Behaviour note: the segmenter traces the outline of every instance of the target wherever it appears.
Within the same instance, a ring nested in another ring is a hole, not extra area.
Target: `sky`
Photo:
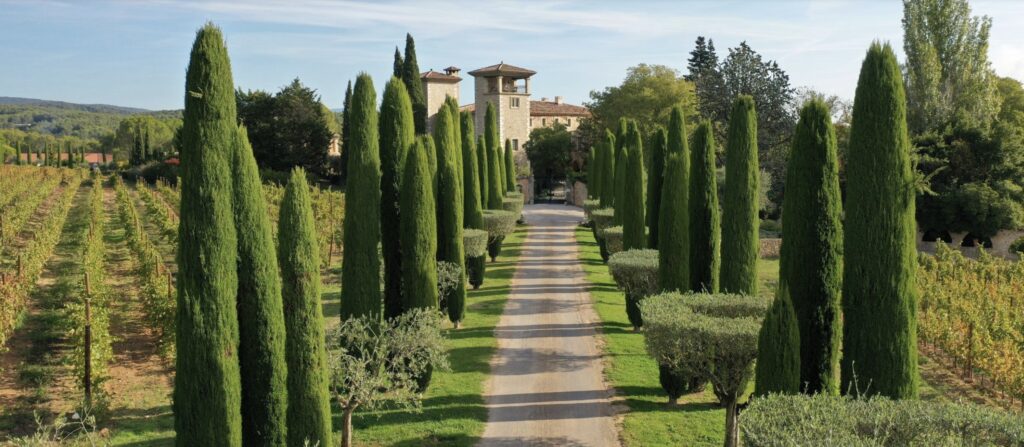
[[[641,63],[666,65],[685,73],[686,60],[698,35],[712,38],[721,57],[742,41],[786,70],[794,87],[807,87],[852,100],[860,63],[872,40],[890,41],[902,59],[902,4],[899,0],[739,1],[613,1],[591,0],[468,1],[256,0],[156,0],[114,1],[0,0],[0,95],[86,103],[99,103],[159,110],[182,108],[185,70],[195,31],[208,20],[224,29],[236,87],[276,91],[296,77],[317,91],[331,108],[341,108],[346,83],[364,71],[372,76],[379,91],[390,77],[395,46],[404,46],[406,32],[414,35],[420,70],[462,67],[461,103],[472,102],[472,80],[465,72],[501,62],[536,70],[531,82],[532,98],[563,96],[567,102],[581,104],[589,100],[589,92],[621,83],[627,68]],[[974,13],[994,18],[989,57],[998,75],[1024,78],[1024,0],[971,1]]]

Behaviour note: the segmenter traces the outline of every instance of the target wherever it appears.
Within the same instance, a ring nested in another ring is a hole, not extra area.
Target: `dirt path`
[[[619,446],[611,400],[612,393],[603,379],[603,363],[597,334],[598,318],[591,305],[582,269],[578,261],[574,230],[583,217],[581,210],[560,205],[530,205],[523,211],[530,226],[511,286],[509,299],[496,331],[499,349],[492,360],[492,370],[485,397],[490,415],[480,446]]]

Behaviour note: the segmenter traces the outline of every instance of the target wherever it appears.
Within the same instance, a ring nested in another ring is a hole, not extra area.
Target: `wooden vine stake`
[[[89,274],[85,272],[85,290],[86,294],[85,305],[85,321],[84,344],[84,385],[86,406],[91,408],[92,398],[92,355],[91,343],[92,339],[91,320],[91,289],[90,285]]]

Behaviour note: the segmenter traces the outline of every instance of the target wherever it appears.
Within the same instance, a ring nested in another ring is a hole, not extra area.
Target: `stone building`
[[[562,124],[571,132],[575,131],[579,127],[581,119],[590,117],[590,112],[586,107],[564,103],[562,96],[556,96],[553,101],[548,101],[547,98],[543,98],[539,101],[531,101],[531,112],[529,124],[531,130],[544,127],[552,127],[557,124]]]
[[[452,96],[457,102],[459,99],[459,84],[461,79],[458,75],[460,69],[456,67],[452,66],[444,69],[444,73],[442,73],[431,70],[421,74],[421,79],[427,107],[427,121],[428,129],[432,132],[436,115],[439,109],[443,104],[447,96]]]

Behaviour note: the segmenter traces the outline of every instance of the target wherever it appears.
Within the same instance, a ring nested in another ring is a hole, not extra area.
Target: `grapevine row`
[[[57,175],[52,175],[43,178],[41,183],[14,200],[2,210],[2,224],[0,224],[0,247],[5,247],[18,236],[25,224],[38,207],[51,195],[59,183],[61,176]],[[22,178],[22,181],[30,180]]]
[[[178,228],[177,215],[172,213],[166,204],[156,197],[152,189],[151,189],[143,183],[137,185],[136,190],[141,199],[145,203],[148,212],[147,219],[151,222],[155,224],[166,241],[173,244],[177,239]]]

